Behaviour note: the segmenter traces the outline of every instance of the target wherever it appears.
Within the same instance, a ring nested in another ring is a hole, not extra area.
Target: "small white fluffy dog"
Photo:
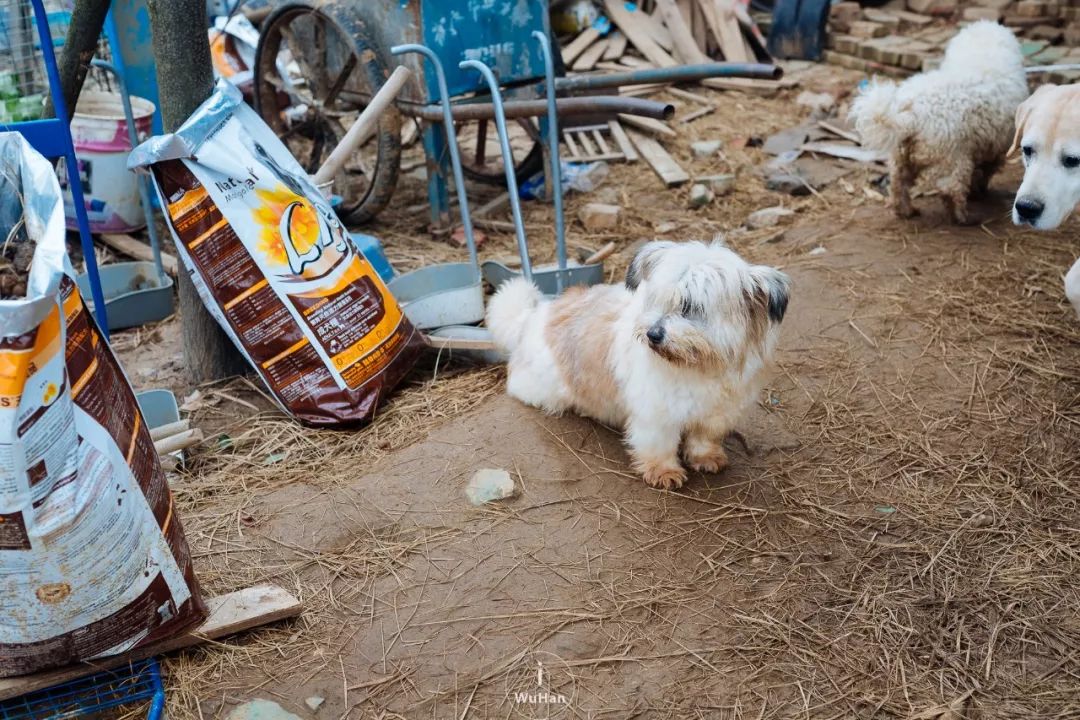
[[[667,489],[680,488],[687,476],[679,458],[680,446],[691,469],[716,473],[728,465],[722,443],[744,409],[760,391],[762,370],[771,356],[788,300],[789,279],[772,267],[750,265],[719,241],[678,243],[657,241],[644,245],[627,272],[626,284],[575,288],[550,301],[531,283],[519,278],[504,284],[490,302],[486,321],[498,346],[509,354],[508,394],[550,413],[573,411],[624,429],[634,464],[650,486]]]
[[[1080,83],[1064,86],[1044,85],[1019,107],[1016,114],[1016,132],[1010,153],[1022,149],[1025,172],[1013,206],[1013,222],[1019,225],[1026,224],[1038,230],[1050,230],[1058,227],[1073,211],[1080,201]],[[1066,295],[1080,317],[1080,259],[1067,274],[1065,280]]]
[[[991,178],[1003,163],[1013,128],[1013,116],[1017,107],[1028,95],[1021,48],[1011,30],[990,21],[978,21],[964,28],[949,41],[940,68],[914,76],[899,84],[875,79],[854,100],[850,114],[865,145],[890,154],[890,202],[897,216],[908,217],[916,214],[909,195],[920,173],[926,171],[935,179],[945,205],[957,223],[971,222],[967,209],[968,195],[985,193]]]

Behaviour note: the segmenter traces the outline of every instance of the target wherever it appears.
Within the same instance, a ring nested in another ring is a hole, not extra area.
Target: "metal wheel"
[[[279,8],[264,22],[256,55],[255,102],[257,112],[271,126],[306,170],[313,174],[322,164],[390,72],[376,39],[346,31],[335,17],[306,3],[290,3]],[[344,198],[337,212],[345,222],[367,222],[386,206],[395,190],[400,164],[401,115],[393,106],[381,115],[375,135],[357,150],[334,179],[333,193]]]
[[[471,179],[490,184],[505,184],[504,165],[494,119],[482,119],[455,124],[464,174]],[[510,136],[511,151],[514,157],[515,175],[519,183],[539,172],[543,166],[543,144],[535,118],[520,118],[515,120],[507,120],[507,129]]]
[[[503,163],[494,120],[492,119],[455,123],[464,172],[470,179],[492,184],[505,184]],[[540,136],[538,118],[522,118],[515,120],[507,120],[507,125],[518,183],[527,179],[543,169],[544,163],[543,148],[546,141]],[[564,77],[566,72],[557,38],[553,34],[550,38],[556,77]]]

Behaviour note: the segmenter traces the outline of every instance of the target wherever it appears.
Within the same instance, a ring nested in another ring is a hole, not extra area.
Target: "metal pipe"
[[[147,231],[151,246],[153,261],[159,278],[163,283],[166,274],[162,264],[160,243],[156,227],[151,199],[149,175],[140,173],[137,178],[140,199],[147,225]],[[91,65],[105,70],[113,75],[117,82],[126,122],[131,148],[134,149],[139,143],[133,111],[125,80],[121,72],[113,65],[103,60],[93,59]]]
[[[434,67],[440,96],[438,100],[442,111],[444,129],[449,152],[465,237],[471,262],[475,270],[478,282],[481,278],[481,275],[467,195],[449,101],[450,97],[443,67],[437,55],[425,46],[417,44],[403,44],[391,47],[391,52],[394,56],[409,53],[419,53],[430,61]]]
[[[568,91],[605,88],[637,84],[668,83],[690,82],[707,78],[724,77],[737,77],[776,80],[782,77],[783,71],[779,66],[754,63],[732,63],[718,62],[663,68],[653,68],[614,73],[576,75],[571,77],[558,78],[555,82],[558,91]]]
[[[622,113],[666,120],[674,116],[675,109],[673,105],[641,98],[606,95],[587,97],[557,98],[556,105],[559,115],[565,117],[570,116],[600,114],[613,116]],[[539,117],[547,112],[546,99],[533,100],[516,100],[503,103],[505,117],[513,119],[524,117]],[[451,105],[451,113],[454,121],[490,119],[495,115],[492,103],[475,103],[465,102]],[[433,122],[443,122],[442,108],[437,105],[421,105],[399,101],[398,108],[406,115]],[[356,95],[356,99],[361,99],[361,95]]]
[[[559,153],[559,132],[555,92],[555,78],[549,39],[544,32],[535,31],[531,34],[536,38],[540,46],[545,65],[545,94],[548,106],[547,123],[547,137],[549,148],[549,173],[553,195],[557,259],[559,271],[556,275],[556,289],[559,294],[564,288],[564,276],[567,265],[567,261],[561,175],[561,165]]]
[[[513,156],[509,141],[500,89],[494,75],[489,67],[477,60],[465,60],[458,64],[460,69],[473,69],[479,72],[490,89],[497,131],[498,132],[507,183],[507,190],[511,206],[523,277],[532,282],[532,272],[521,212]]]

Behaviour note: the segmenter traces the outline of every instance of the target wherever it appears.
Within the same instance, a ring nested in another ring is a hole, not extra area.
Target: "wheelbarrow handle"
[[[394,100],[401,91],[411,75],[411,71],[403,66],[398,66],[374,96],[314,176],[313,181],[317,186],[332,180],[355,150],[371,136],[383,112]]]

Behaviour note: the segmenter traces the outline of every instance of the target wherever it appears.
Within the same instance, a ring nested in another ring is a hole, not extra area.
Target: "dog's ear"
[[[783,320],[788,306],[790,290],[790,279],[785,273],[767,266],[754,267],[753,274],[756,284],[754,301],[758,307],[766,310],[770,321],[778,323]]]
[[[632,291],[636,290],[642,281],[647,280],[658,259],[660,253],[675,244],[669,241],[653,241],[643,245],[628,267],[625,282],[626,287]]]
[[[1039,87],[1034,93],[1018,106],[1015,116],[1015,131],[1013,140],[1006,156],[1011,157],[1019,150],[1028,120],[1037,105],[1051,92],[1059,86],[1048,84]]]

